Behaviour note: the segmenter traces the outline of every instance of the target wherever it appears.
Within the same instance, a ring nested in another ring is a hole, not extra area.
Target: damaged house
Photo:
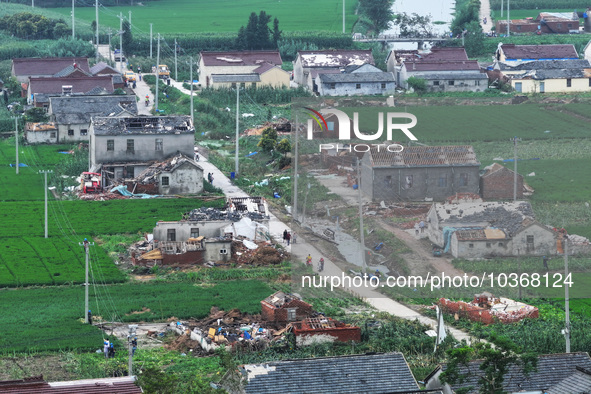
[[[92,117],[98,116],[105,117],[109,116],[116,117],[123,117],[136,116],[138,112],[136,96],[128,95],[99,95],[95,96],[85,95],[69,96],[49,97],[49,103],[48,114],[52,121],[56,122],[58,126],[58,143],[88,141],[88,131],[90,127]]]
[[[198,194],[203,191],[203,169],[193,159],[179,153],[174,156],[161,162],[157,162],[151,165],[139,174],[136,178],[131,181],[126,182],[128,191],[135,193],[155,194],[159,195]]]
[[[313,310],[311,305],[305,302],[298,296],[278,291],[261,301],[261,316],[263,320],[276,323],[283,324],[290,322],[299,321],[308,317],[309,317]]]
[[[442,201],[447,197],[456,193],[471,193],[478,194],[479,184],[479,168],[480,164],[471,146],[415,146],[405,147],[402,152],[388,152],[384,145],[375,145],[364,155],[361,161],[361,188],[363,192],[375,201],[418,201],[431,200]]]
[[[513,199],[515,182],[516,180],[516,198],[523,198],[524,188],[524,180],[522,174],[518,174],[515,179],[515,172],[504,166],[494,162],[493,164],[484,168],[484,172],[480,178],[480,191],[483,199],[488,200]]]
[[[90,172],[97,172],[102,167],[103,180],[102,184],[107,186],[110,182],[125,179],[133,179],[156,161],[163,161],[179,153],[192,158],[194,147],[194,128],[190,116],[139,116],[135,117],[93,117],[89,131]]]
[[[499,256],[517,256],[528,255],[532,256],[553,255],[557,254],[557,243],[555,232],[536,221],[530,203],[522,201],[515,202],[466,202],[453,204],[447,203],[443,204],[437,203],[432,206],[427,216],[428,227],[427,231],[430,240],[457,258],[479,258]]]

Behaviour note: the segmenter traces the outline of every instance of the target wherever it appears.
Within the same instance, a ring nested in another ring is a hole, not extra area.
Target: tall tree
[[[260,11],[258,16],[257,27],[257,37],[255,43],[257,49],[265,49],[270,48],[270,37],[269,39],[270,31],[268,25],[271,19],[271,15],[267,15],[265,11]]]
[[[248,49],[254,49],[256,44],[258,28],[258,17],[253,11],[250,15],[246,28],[246,40]]]
[[[392,7],[394,0],[360,0],[359,4],[361,13],[368,19],[371,25],[369,27],[374,34],[378,34],[383,31],[388,29],[394,17]]]
[[[278,48],[278,43],[281,38],[282,31],[280,30],[279,29],[279,22],[277,18],[274,18],[273,24],[273,28],[272,37],[275,48]]]
[[[244,26],[241,26],[238,33],[236,40],[236,44],[235,45],[237,49],[247,49],[248,47],[248,43],[246,34],[246,30]]]

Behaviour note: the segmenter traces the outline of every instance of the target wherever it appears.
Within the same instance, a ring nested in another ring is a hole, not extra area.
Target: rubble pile
[[[164,345],[165,349],[178,351],[183,353],[192,352],[196,349],[201,349],[199,342],[191,339],[189,335],[179,335],[175,340],[170,343]]]
[[[276,249],[265,242],[257,242],[258,248],[253,250],[246,248],[242,242],[238,241],[233,241],[232,246],[233,250],[237,257],[236,262],[240,265],[265,266],[276,265],[289,258],[289,254],[285,251]]]
[[[224,211],[214,208],[207,208],[201,207],[201,208],[193,210],[183,215],[183,220],[199,221],[224,220],[236,222],[241,219],[241,214],[236,212],[232,212]]]
[[[78,196],[80,200],[91,201],[105,201],[119,199],[126,199],[128,198],[118,193],[109,193],[111,192],[103,193],[90,193],[86,194],[79,191]]]

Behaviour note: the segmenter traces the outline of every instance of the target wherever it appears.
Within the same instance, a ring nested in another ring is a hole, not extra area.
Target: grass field
[[[510,19],[525,19],[530,17],[535,19],[541,12],[549,12],[572,13],[574,9],[563,9],[558,8],[554,9],[522,9],[510,10]],[[507,20],[507,10],[505,9],[502,18],[500,10],[491,10],[491,12],[493,19],[500,19]],[[581,20],[581,26],[582,24],[582,18]]]
[[[178,319],[201,318],[207,316],[211,307],[216,306],[223,310],[238,308],[245,312],[260,313],[260,300],[271,294],[271,289],[262,282],[252,280],[223,282],[211,287],[199,287],[189,283],[152,283],[103,286],[91,287],[90,307],[95,316],[101,316],[105,319],[130,322],[164,320],[173,315]],[[0,316],[0,353],[27,351],[78,349],[91,350],[101,347],[103,334],[97,327],[82,324],[84,308],[84,290],[82,286],[76,287],[58,287],[35,289],[0,290],[0,303],[3,307],[3,312]]]
[[[99,21],[100,25],[118,29],[120,11],[126,19],[132,11],[132,23],[135,28],[134,34],[140,33],[149,34],[151,22],[153,25],[153,33],[229,32],[237,32],[241,25],[246,25],[251,12],[259,13],[262,9],[273,18],[278,17],[281,31],[304,31],[308,30],[342,32],[342,0],[304,0],[296,1],[246,0],[238,2],[231,0],[224,0],[213,2],[206,0],[162,0],[143,3],[145,6],[100,8]],[[346,31],[350,32],[357,17],[354,13],[357,5],[357,0],[346,1]],[[78,7],[75,16],[88,22],[95,20],[95,7]],[[61,13],[66,19],[70,17],[71,8],[57,8],[52,10]]]

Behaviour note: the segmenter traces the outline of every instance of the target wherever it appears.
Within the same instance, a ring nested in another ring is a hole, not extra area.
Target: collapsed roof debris
[[[148,184],[159,183],[159,175],[163,172],[171,172],[182,165],[188,162],[200,168],[202,167],[195,163],[193,159],[179,152],[175,155],[163,161],[154,163],[139,174],[133,181],[144,185]]]
[[[141,134],[193,134],[195,130],[190,117],[184,116],[143,116],[119,118],[107,117],[93,117],[94,134],[99,135]]]

